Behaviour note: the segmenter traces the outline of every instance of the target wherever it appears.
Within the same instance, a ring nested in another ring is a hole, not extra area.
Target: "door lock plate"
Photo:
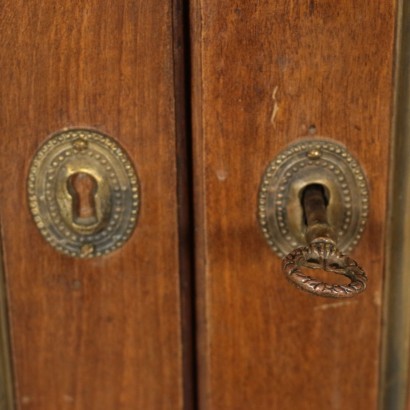
[[[258,212],[260,225],[264,235],[273,251],[282,257],[291,252],[294,248],[306,245],[305,233],[306,229],[301,201],[301,194],[308,185],[317,184],[323,186],[328,200],[327,210],[329,223],[337,233],[337,241],[338,247],[342,252],[349,253],[357,243],[364,229],[367,220],[369,209],[369,194],[367,181],[364,173],[358,162],[343,145],[326,139],[303,139],[290,145],[277,155],[269,164],[262,178],[259,194]]]
[[[85,258],[107,254],[121,246],[130,237],[136,224],[140,201],[138,177],[130,160],[122,148],[111,138],[95,130],[79,129],[70,129],[56,133],[41,146],[32,161],[28,181],[28,197],[30,209],[37,227],[48,242],[59,251],[74,257]]]

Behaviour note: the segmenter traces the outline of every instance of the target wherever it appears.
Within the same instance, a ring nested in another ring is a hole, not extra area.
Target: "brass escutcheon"
[[[30,209],[39,230],[48,242],[59,251],[74,257],[87,258],[106,254],[118,248],[129,238],[136,224],[139,206],[139,187],[137,175],[131,162],[122,148],[111,138],[95,130],[79,129],[68,129],[55,134],[42,145],[33,159],[30,169],[28,183],[28,196]]]
[[[358,162],[343,145],[327,139],[302,139],[288,146],[273,159],[268,166],[262,178],[259,192],[258,209],[259,222],[263,233],[272,250],[282,258],[297,247],[308,245],[305,236],[306,230],[301,203],[301,194],[308,185],[317,184],[323,186],[329,202],[327,206],[327,216],[329,224],[336,231],[338,248],[341,252],[349,253],[358,242],[366,224],[369,208],[369,197],[367,180],[363,171]]]
[[[270,163],[263,177],[259,194],[259,219],[262,230],[271,248],[282,258],[282,270],[288,280],[298,288],[315,295],[324,297],[341,298],[351,297],[365,291],[368,276],[355,260],[346,255],[357,243],[366,223],[369,201],[368,188],[365,176],[359,164],[341,144],[322,139],[302,140],[289,146]],[[343,285],[324,282],[305,273],[305,269],[318,269],[347,277],[351,282]]]

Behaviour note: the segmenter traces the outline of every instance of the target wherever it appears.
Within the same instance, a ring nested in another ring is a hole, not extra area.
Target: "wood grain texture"
[[[191,23],[193,51],[193,93],[196,194],[199,373],[200,408],[204,410],[247,409],[376,409],[378,393],[386,195],[392,98],[392,80],[395,2],[319,1],[239,1],[195,0],[191,8]],[[369,283],[365,293],[351,300],[337,301],[311,296],[291,287],[280,271],[280,260],[271,252],[260,231],[257,220],[257,196],[260,179],[269,161],[289,143],[309,134],[313,136],[324,136],[343,143],[358,159],[367,173],[371,192],[371,210],[365,234],[352,255],[368,271]]]
[[[176,187],[175,114],[171,1],[100,1],[96,0],[27,2],[6,0],[0,3],[0,94],[0,168],[2,175],[0,208],[5,246],[5,265],[10,305],[10,315],[18,408],[38,410],[91,409],[183,409],[182,364]],[[44,241],[32,220],[26,199],[26,180],[30,161],[36,150],[50,133],[71,126],[93,127],[117,139],[134,161],[141,183],[141,208],[136,232],[123,248],[108,256],[91,260],[76,260],[59,254]]]

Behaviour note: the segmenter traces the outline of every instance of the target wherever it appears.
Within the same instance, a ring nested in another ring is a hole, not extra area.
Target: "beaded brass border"
[[[296,247],[306,245],[303,235],[296,235],[289,226],[289,216],[287,211],[289,186],[295,178],[305,179],[304,173],[314,169],[317,175],[323,171],[328,172],[328,178],[339,194],[341,202],[340,210],[344,213],[338,230],[338,234],[342,243],[338,245],[343,252],[350,252],[357,244],[365,227],[367,221],[369,208],[369,193],[367,181],[364,172],[357,161],[347,150],[343,145],[328,139],[303,139],[291,144],[278,154],[269,164],[262,178],[258,199],[258,213],[259,221],[263,234],[272,250],[282,258]]]
[[[124,150],[110,137],[96,130],[80,129],[67,129],[59,132],[51,136],[39,149],[32,160],[28,180],[28,198],[29,206],[35,222],[43,237],[57,250],[73,257],[86,258],[103,255],[113,251],[124,244],[132,234],[137,220],[140,202],[139,183],[136,172],[130,160]],[[109,220],[106,227],[97,232],[81,232],[63,218],[59,209],[57,187],[59,183],[58,178],[62,168],[71,166],[74,162],[79,170],[95,167],[99,169],[101,184],[106,185],[110,192],[108,205],[110,209]]]

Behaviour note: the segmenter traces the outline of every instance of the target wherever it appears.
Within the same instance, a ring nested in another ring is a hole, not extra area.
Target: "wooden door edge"
[[[410,200],[410,128],[410,61],[408,50],[410,43],[410,4],[403,0],[399,0],[397,5],[395,58],[393,119],[390,162],[390,181],[388,209],[388,225],[386,245],[386,258],[382,331],[381,373],[379,395],[379,408],[385,410],[402,410],[408,406],[408,396],[410,347],[410,276],[408,272],[410,267]]]
[[[194,234],[195,248],[194,262],[195,268],[195,282],[196,296],[195,300],[196,356],[197,400],[197,408],[206,410],[209,406],[208,398],[209,394],[209,373],[206,363],[206,358],[210,352],[210,343],[206,326],[208,317],[206,296],[199,289],[205,289],[206,277],[206,241],[204,233],[207,228],[205,200],[206,196],[204,153],[204,140],[203,133],[204,127],[202,111],[203,88],[202,77],[202,43],[201,39],[202,33],[202,0],[192,0],[189,4],[189,17],[190,23],[189,27],[190,39],[190,78],[191,84],[190,91],[191,99],[192,159],[193,188],[195,230]]]
[[[5,410],[11,410],[15,408],[14,391],[14,383],[10,337],[10,330],[8,316],[8,303],[6,282],[4,266],[3,249],[3,242],[0,236],[0,409]]]

